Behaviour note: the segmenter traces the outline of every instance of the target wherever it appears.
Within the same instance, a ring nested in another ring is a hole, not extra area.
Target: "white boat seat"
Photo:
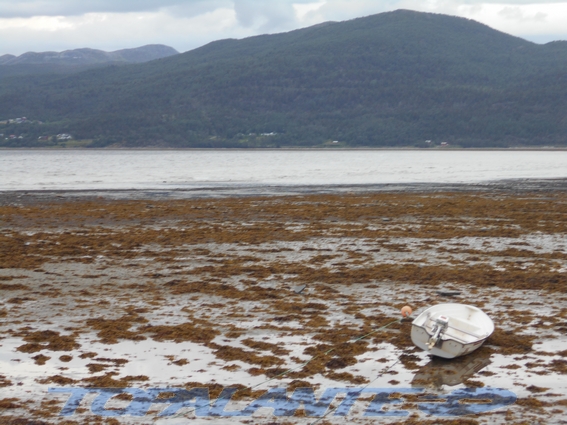
[[[468,321],[453,317],[449,317],[449,324],[443,335],[446,337],[457,339],[465,343],[469,343],[479,339],[483,339],[487,336],[481,328]],[[432,317],[429,320],[429,327],[432,328],[435,323]]]

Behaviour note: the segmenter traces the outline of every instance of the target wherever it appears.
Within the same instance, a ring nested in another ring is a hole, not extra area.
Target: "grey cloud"
[[[178,16],[193,16],[214,10],[220,7],[234,8],[241,23],[246,25],[258,18],[262,17],[274,22],[289,20],[293,12],[292,3],[310,3],[318,0],[182,0],[16,0],[0,0],[0,18],[25,18],[35,16],[76,16],[88,13],[119,13],[153,11],[164,9]]]
[[[113,12],[120,13],[131,12],[154,11],[160,9],[170,9],[191,16],[208,11],[214,10],[221,5],[225,7],[234,7],[240,23],[245,26],[250,26],[256,19],[261,18],[280,25],[284,24],[292,19],[293,11],[292,4],[316,2],[318,0],[16,0],[0,0],[0,17],[4,18],[42,16],[73,16],[96,12]],[[564,0],[445,0],[444,4],[465,4],[470,5],[491,3],[516,5],[535,4],[564,3]],[[354,2],[367,4],[368,9],[390,9],[402,6],[408,1],[400,0],[360,0]],[[337,3],[348,9],[348,1],[328,0],[330,4]]]
[[[470,0],[465,3],[476,3],[483,4],[481,3],[504,4],[526,5],[530,4],[550,4],[565,3],[565,0],[488,0],[486,1]]]
[[[530,22],[528,21],[537,22],[543,22],[546,20],[547,14],[539,12],[532,16],[526,16],[519,7],[506,7],[497,13],[501,16],[506,19],[513,20],[521,22]]]
[[[20,0],[16,1],[12,0],[0,0],[0,17],[5,18],[40,16],[74,16],[98,12],[113,12],[118,13],[152,11],[170,7],[179,7],[187,9],[194,8],[201,10],[208,5],[208,10],[217,8],[219,1],[195,0]]]
[[[251,0],[235,0],[234,4],[234,8],[236,13],[237,18],[240,24],[245,27],[251,27],[258,16],[258,13],[253,1]]]
[[[222,8],[233,9],[233,0],[194,0],[192,1],[178,2],[168,7],[163,8],[170,14],[175,17],[193,17]]]
[[[246,28],[256,27],[263,32],[271,32],[293,28],[297,25],[297,21],[293,4],[302,3],[311,3],[317,0],[288,0],[270,1],[248,0],[234,0],[234,8],[238,22],[242,26]]]
[[[461,4],[470,5],[493,4],[509,4],[513,5],[548,4],[554,4],[565,3],[565,0],[460,0],[458,1],[454,0],[450,0],[445,3]]]

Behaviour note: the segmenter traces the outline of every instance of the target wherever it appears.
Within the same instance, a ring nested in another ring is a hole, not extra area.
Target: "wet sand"
[[[365,418],[362,413],[370,400],[359,400],[345,419],[354,423],[560,423],[567,411],[567,326],[567,187],[564,180],[516,181],[470,185],[406,185],[229,189],[190,191],[16,192],[0,193],[0,418],[3,423],[22,423],[23,418],[49,424],[95,423],[142,424],[220,423],[218,418],[197,417],[187,408],[174,417],[159,417],[165,406],[156,403],[144,417],[102,418],[89,411],[94,395],[87,395],[73,417],[58,416],[69,395],[48,393],[50,387],[208,388],[213,398],[224,387],[239,387],[233,402],[240,407],[272,387],[310,387],[320,392],[331,387],[425,388],[428,394],[445,395],[458,388],[502,387],[518,394],[516,403],[490,412],[444,419],[429,416],[417,408],[415,399],[407,397],[402,407],[411,413],[408,417]],[[409,335],[411,321],[396,322],[358,342],[352,341],[398,319],[400,307],[409,304],[417,315],[431,304],[460,301],[481,307],[494,321],[497,329],[479,351],[454,361],[433,360],[412,345]],[[266,408],[251,418],[221,418],[222,423],[285,423],[310,424],[317,420],[298,412],[293,417],[277,418]],[[117,396],[108,403],[107,409],[126,407],[129,398]],[[328,415],[317,423],[344,423],[345,418]],[[461,294],[449,297],[442,294],[453,290]]]
[[[506,180],[487,181],[472,184],[468,183],[397,183],[353,185],[290,185],[284,186],[270,185],[240,185],[239,184],[204,186],[200,188],[160,190],[155,189],[139,190],[42,190],[0,191],[0,206],[13,205],[26,205],[41,202],[59,202],[67,199],[72,200],[93,200],[97,199],[122,200],[169,200],[238,197],[249,197],[327,194],[403,193],[462,192],[477,192],[481,191],[513,193],[534,192],[563,191],[567,190],[567,179],[508,179]]]

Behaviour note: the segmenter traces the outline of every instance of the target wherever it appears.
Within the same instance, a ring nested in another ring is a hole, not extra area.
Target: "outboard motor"
[[[427,346],[429,351],[436,345],[447,328],[449,323],[449,317],[441,315],[435,320],[435,324],[432,330],[433,334],[434,335],[429,338]]]

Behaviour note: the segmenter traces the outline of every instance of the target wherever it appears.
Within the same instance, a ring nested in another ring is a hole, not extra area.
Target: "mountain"
[[[21,65],[25,64],[30,65],[50,64],[71,65],[87,65],[114,62],[140,63],[175,55],[179,53],[174,49],[168,46],[162,45],[148,45],[137,48],[120,50],[112,52],[105,52],[101,50],[86,48],[65,51],[61,52],[44,52],[40,53],[30,52],[25,53],[20,56],[6,55],[0,57],[0,64],[5,65]]]
[[[3,64],[7,63],[16,58],[16,56],[8,54],[6,54],[1,56],[0,57],[0,65],[5,65]]]
[[[171,47],[163,45],[147,45],[141,47],[110,52],[87,48],[68,50],[61,52],[28,52],[18,56],[6,54],[0,57],[0,78],[5,76],[59,73],[67,74],[77,72],[96,67],[106,66],[112,64],[121,64],[142,63],[179,54],[180,53]]]
[[[343,22],[331,22],[287,33],[258,36],[240,40],[221,40],[191,51],[148,63],[100,68],[65,76],[50,75],[0,79],[0,120],[24,116],[31,120],[42,120],[44,124],[10,124],[4,134],[19,132],[24,137],[4,144],[37,145],[37,137],[65,132],[81,139],[93,139],[91,146],[251,147],[256,146],[315,146],[338,141],[340,146],[431,146],[423,141],[469,147],[539,145],[567,145],[567,42],[555,42],[539,45],[497,31],[475,21],[445,15],[399,10]]]

